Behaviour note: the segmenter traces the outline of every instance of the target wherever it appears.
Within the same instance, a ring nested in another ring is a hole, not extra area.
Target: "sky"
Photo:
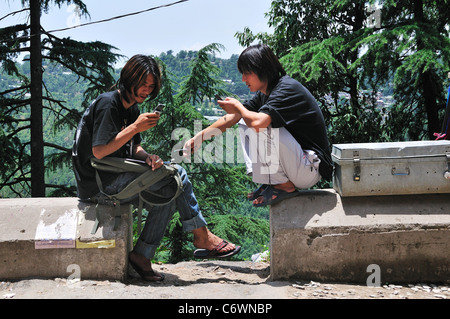
[[[267,23],[268,19],[264,16],[270,9],[271,0],[189,0],[177,4],[132,16],[98,24],[90,25],[53,33],[59,37],[69,37],[82,42],[99,41],[115,46],[118,53],[127,57],[119,62],[122,66],[127,59],[136,54],[158,55],[171,49],[175,54],[182,50],[198,50],[211,43],[220,43],[226,48],[216,55],[223,58],[228,58],[233,54],[240,54],[244,48],[240,46],[234,35],[248,27],[255,33],[262,32],[272,32]],[[178,2],[178,0],[84,0],[91,18],[79,17],[75,14],[74,5],[61,7],[53,6],[47,14],[42,15],[41,24],[45,30],[49,31],[100,20],[148,9],[162,5]],[[9,13],[22,8],[20,0],[0,0],[0,19]],[[22,13],[0,20],[0,28],[19,23],[27,23],[27,13]]]

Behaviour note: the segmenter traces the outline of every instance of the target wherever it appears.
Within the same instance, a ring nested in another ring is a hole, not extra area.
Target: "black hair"
[[[245,72],[252,72],[256,74],[261,81],[267,82],[268,86],[267,85],[268,92],[270,92],[282,76],[286,75],[286,72],[276,56],[268,46],[263,44],[258,44],[249,47],[242,52],[237,63],[238,69],[241,74]]]
[[[161,74],[159,66],[155,60],[148,56],[139,54],[134,56],[126,63],[121,72],[120,77],[116,85],[116,86],[120,91],[121,96],[126,102],[130,102],[129,98],[132,92],[136,95],[138,90],[145,82],[148,75],[153,75],[155,87],[149,96],[151,100],[158,96],[161,86]]]

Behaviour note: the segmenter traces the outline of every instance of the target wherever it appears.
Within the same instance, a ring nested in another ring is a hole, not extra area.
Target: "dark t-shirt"
[[[93,155],[92,150],[92,146],[106,145],[123,129],[136,121],[140,113],[137,103],[126,110],[122,105],[118,91],[112,91],[100,95],[91,104],[87,109],[82,117],[75,134],[72,156],[73,167],[77,183],[78,197],[82,199],[87,199],[98,194],[99,190],[96,182],[95,171],[91,165],[90,160]],[[131,157],[130,150],[130,143],[126,143],[122,148],[110,155],[116,157]],[[114,178],[114,174],[110,174],[102,172],[100,174],[102,181],[106,183]],[[140,134],[136,134],[133,138],[134,145],[141,144],[141,139]]]
[[[323,115],[315,99],[307,89],[297,81],[286,75],[281,78],[268,96],[258,91],[252,99],[243,103],[244,106],[251,111],[264,113],[271,116],[273,128],[285,127],[294,137],[304,150],[312,150],[316,152],[321,161],[319,168],[319,172],[325,180],[330,181],[332,177],[333,167],[329,143],[327,135],[326,127]]]

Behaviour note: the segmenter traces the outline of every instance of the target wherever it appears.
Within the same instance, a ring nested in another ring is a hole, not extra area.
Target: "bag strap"
[[[103,171],[114,173],[132,172],[143,173],[149,169],[149,167],[145,161],[138,160],[126,158],[110,157],[106,157],[102,159],[98,159],[94,157],[91,157],[91,165],[96,169]]]
[[[117,230],[120,222],[120,201],[139,194],[138,221],[138,235],[141,231],[141,226],[143,202],[145,202],[152,206],[160,206],[167,205],[181,194],[183,188],[181,179],[176,168],[171,165],[165,165],[154,171],[143,161],[113,157],[107,157],[100,160],[92,156],[91,165],[95,168],[96,176],[96,181],[101,194],[106,198],[100,202],[115,206],[115,221],[114,230]],[[98,171],[104,171],[114,173],[134,172],[143,173],[126,186],[123,190],[116,194],[107,194],[104,192],[102,182]],[[151,186],[169,176],[173,177],[176,181],[177,187],[175,194],[167,198],[162,197],[157,194],[146,191]],[[159,197],[162,199],[157,201],[151,200],[142,196],[142,192],[148,192],[154,197]],[[97,220],[91,233],[95,233],[98,228],[98,202],[96,208],[96,216]]]

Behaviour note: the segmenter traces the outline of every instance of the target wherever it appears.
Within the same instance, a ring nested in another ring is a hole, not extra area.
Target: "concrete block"
[[[343,198],[332,189],[303,191],[301,195],[272,206],[270,211],[271,239],[271,275],[274,280],[293,278],[321,281],[350,282],[365,284],[376,276],[384,283],[450,282],[450,194],[361,197],[347,197]]]
[[[90,234],[96,219],[95,204],[81,202],[76,198],[21,198],[19,199],[0,199],[0,280],[13,280],[27,278],[55,278],[82,277],[80,279],[123,280],[127,277],[128,261],[127,255],[132,246],[132,217],[130,205],[121,205],[121,222],[118,230],[114,232],[114,208],[103,205],[99,206],[100,225],[96,233]]]

